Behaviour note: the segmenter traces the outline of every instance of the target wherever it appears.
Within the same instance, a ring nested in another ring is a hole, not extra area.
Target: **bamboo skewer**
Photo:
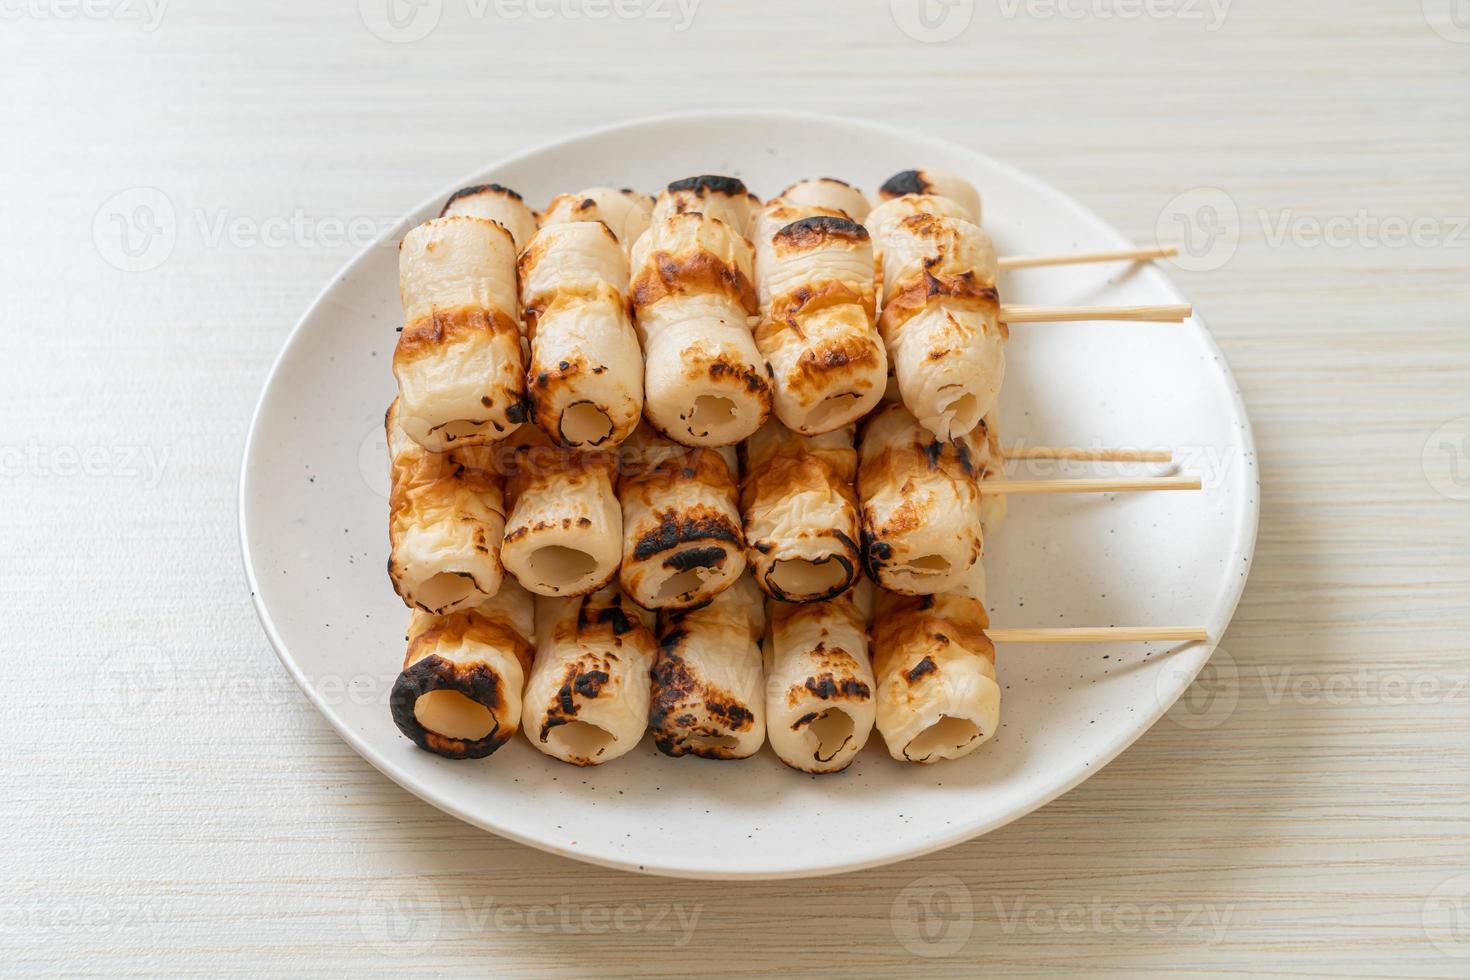
[[[1022,256],[1001,257],[998,263],[1000,270],[1012,270],[1029,268],[1112,262],[1140,262],[1176,256],[1179,250],[1177,246],[1158,247],[1121,250]]]
[[[1209,637],[1207,629],[1191,627],[1099,627],[1095,628],[1032,628],[988,629],[985,634],[995,643],[1064,643],[1166,641],[1208,642]]]
[[[1201,479],[1195,477],[1163,477],[1159,478],[1103,478],[1016,480],[986,480],[981,482],[980,490],[981,494],[1034,494],[1131,492],[1154,491],[1194,491],[1202,489]]]
[[[1029,305],[1001,306],[999,320],[1008,324],[1047,322],[1071,322],[1100,320],[1113,321],[1182,322],[1192,316],[1192,307],[1189,303],[1145,306],[1033,306]]]
[[[1173,454],[1168,450],[1154,451],[1117,449],[1113,448],[1091,449],[1076,447],[1059,447],[1037,446],[1032,447],[1012,446],[1004,449],[1002,454],[1005,459],[1012,460],[1040,459],[1121,462],[1172,462]]]

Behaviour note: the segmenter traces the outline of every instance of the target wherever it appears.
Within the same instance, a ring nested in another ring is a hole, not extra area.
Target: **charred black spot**
[[[943,453],[943,443],[937,439],[924,447],[924,452],[929,465],[932,468],[937,467]]]
[[[866,699],[870,694],[870,688],[862,681],[849,677],[838,681],[829,673],[818,678],[808,677],[804,686],[813,696],[826,700],[839,696],[850,699]]]
[[[758,552],[762,554],[768,554],[773,550],[774,545],[766,541],[757,541],[752,544],[752,547]]]
[[[869,239],[869,233],[863,225],[844,217],[818,215],[797,220],[786,225],[775,234],[775,240],[798,246],[808,246],[819,242],[826,238],[839,238],[861,243]]]
[[[712,715],[724,719],[729,726],[736,730],[742,730],[753,724],[754,716],[752,712],[743,705],[735,702],[711,698],[705,700],[704,706]]]
[[[441,218],[447,212],[451,205],[461,198],[475,196],[484,193],[489,193],[505,195],[519,202],[523,202],[522,196],[515,191],[497,183],[468,186],[457,191],[449,197],[440,213]]]
[[[597,622],[604,624],[611,624],[614,635],[620,636],[630,631],[634,628],[628,617],[620,607],[612,606],[600,610],[597,616]]]
[[[646,560],[665,551],[671,550],[683,543],[706,540],[727,542],[739,547],[742,543],[740,533],[725,521],[705,516],[688,518],[681,520],[672,512],[664,512],[660,517],[660,524],[658,528],[643,535],[636,545],[633,554],[635,560]]]
[[[932,659],[927,655],[905,674],[906,679],[911,683],[915,682],[927,674],[932,673],[937,671],[937,666]]]
[[[897,197],[912,194],[927,194],[931,187],[918,170],[906,170],[893,175],[880,187],[880,195],[891,197]]]
[[[681,572],[696,568],[716,567],[724,563],[726,556],[725,549],[718,547],[704,547],[679,552],[664,560],[663,565]]]
[[[561,360],[558,365],[559,370],[564,372],[570,370],[571,366],[570,362],[565,360]]]
[[[578,674],[574,682],[574,687],[577,694],[587,698],[596,698],[605,684],[610,680],[610,676],[606,671],[595,670]]]
[[[488,396],[482,396],[480,399],[482,406],[489,408],[493,403],[492,399]]]
[[[673,655],[688,635],[688,630],[675,628],[665,631],[659,641],[659,652],[661,657]]]
[[[820,712],[808,712],[796,720],[791,726],[792,731],[796,731],[814,721],[820,716]]]
[[[667,188],[670,193],[688,191],[717,193],[735,197],[742,197],[748,194],[748,190],[742,181],[737,178],[719,175],[700,175],[675,181],[669,184]]]
[[[530,417],[530,407],[528,399],[520,398],[515,401],[507,408],[506,415],[509,421],[517,423],[523,423]]]
[[[865,526],[861,533],[862,545],[860,553],[863,567],[868,576],[876,582],[879,578],[879,571],[884,563],[892,558],[892,549],[891,545],[874,537]]]

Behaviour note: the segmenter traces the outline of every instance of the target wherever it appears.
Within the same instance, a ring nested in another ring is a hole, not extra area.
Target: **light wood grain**
[[[6,888],[0,963],[11,972],[576,976],[1155,973],[1465,975],[1470,934],[1448,932],[1470,865],[1470,512],[1450,469],[1464,445],[1430,435],[1470,411],[1470,249],[1456,223],[1470,213],[1470,48],[1434,34],[1416,2],[1235,3],[1217,31],[1195,19],[1037,16],[1037,6],[976,3],[970,27],[947,44],[920,44],[896,28],[887,3],[703,2],[686,31],[676,21],[469,16],[465,0],[444,0],[442,24],[418,44],[388,44],[364,30],[356,5],[177,0],[152,32],[125,21],[22,12],[0,31],[5,328],[0,334],[0,600],[13,693],[1,718]],[[971,843],[902,865],[825,880],[731,885],[658,880],[582,866],[488,836],[418,801],[361,761],[321,719],[278,665],[255,621],[237,558],[234,497],[243,433],[260,385],[291,324],[356,246],[301,232],[261,243],[241,230],[296,216],[383,226],[426,193],[522,145],[639,114],[730,105],[772,105],[851,114],[913,127],[992,154],[1057,184],[1144,245],[1169,201],[1196,188],[1222,188],[1241,215],[1240,245],[1218,270],[1171,272],[1215,330],[1250,407],[1262,463],[1262,527],[1250,585],[1212,671],[1190,698],[1104,771],[1037,813]],[[93,244],[93,220],[110,196],[138,185],[160,190],[179,234],[169,259],[134,274],[107,265]],[[1362,212],[1378,230],[1314,244],[1311,225]],[[1428,243],[1384,244],[1387,219],[1434,223]],[[922,910],[938,944],[912,938]],[[952,904],[928,905],[935,875]]]

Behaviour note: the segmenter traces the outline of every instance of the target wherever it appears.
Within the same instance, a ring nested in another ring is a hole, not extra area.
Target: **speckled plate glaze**
[[[386,699],[402,658],[407,613],[385,576],[387,464],[380,420],[395,391],[389,363],[400,325],[395,244],[409,226],[432,216],[456,186],[493,180],[518,189],[537,207],[560,192],[604,183],[655,191],[671,179],[704,172],[738,174],[763,198],[804,176],[841,176],[869,192],[894,171],[926,165],[963,173],[983,192],[986,226],[1002,255],[1128,246],[1120,235],[1058,190],[984,156],[904,131],[822,116],[726,111],[651,119],[580,135],[498,162],[437,193],[331,281],[292,332],[263,390],[246,445],[239,495],[245,567],[265,632],[291,675],[346,740],[384,774],[437,807],[496,834],[575,859],[656,874],[706,878],[793,878],[864,868],[931,852],[985,833],[1035,809],[1095,773],[1165,714],[1209,658],[1209,645],[1001,646],[997,655],[1005,724],[996,738],[964,760],[931,767],[902,765],[889,759],[877,735],[845,774],[815,777],[788,770],[767,750],[741,763],[665,758],[646,739],[632,754],[603,768],[579,770],[554,761],[518,738],[486,761],[454,763],[419,751],[392,725]],[[1244,587],[1257,525],[1257,474],[1249,425],[1233,378],[1199,317],[1181,326],[1141,324],[1019,325],[1013,328],[1001,412],[1005,442],[1175,448],[1181,469],[1204,477],[1205,492],[1010,499],[1010,519],[986,544],[993,626],[1204,625],[1219,638]],[[1018,271],[1002,276],[1002,295],[1012,303],[1153,303],[1185,300],[1159,269],[1111,266]],[[1088,471],[1014,471],[1018,476],[1088,475]]]

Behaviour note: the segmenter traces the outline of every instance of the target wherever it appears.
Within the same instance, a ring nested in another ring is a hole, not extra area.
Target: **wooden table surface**
[[[0,966],[5,972],[595,975],[1159,972],[1470,975],[1470,145],[1470,11],[1452,1],[967,0],[821,3],[790,0],[444,0],[313,3],[204,0],[11,0],[0,6],[4,331],[0,335],[0,597],[15,695],[0,716],[5,891]],[[525,144],[640,115],[717,106],[778,106],[848,114],[913,127],[997,156],[1051,181],[1142,241],[1160,224],[1194,237],[1208,271],[1172,271],[1210,322],[1237,375],[1254,422],[1264,481],[1259,546],[1246,595],[1216,660],[1184,705],[1093,779],[1041,811],[965,846],[884,869],[798,883],[689,883],[594,869],[500,840],[437,812],[380,776],[341,741],[284,674],[256,622],[239,565],[234,495],[245,426],[269,365],[297,316],[362,239],[435,188]]]

